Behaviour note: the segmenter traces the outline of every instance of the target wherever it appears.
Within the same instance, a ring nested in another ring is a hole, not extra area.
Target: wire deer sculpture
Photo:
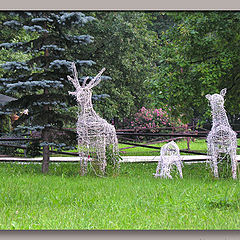
[[[223,161],[224,156],[220,155],[223,153],[230,156],[231,160],[232,171],[232,175],[233,179],[237,179],[237,163],[236,156],[237,140],[236,133],[232,129],[229,123],[227,118],[226,111],[224,108],[224,97],[226,93],[227,89],[225,88],[220,91],[220,94],[212,94],[214,95],[207,94],[206,97],[209,101],[211,106],[213,123],[211,130],[207,137],[208,153],[211,157],[211,166],[214,172],[214,176],[217,178],[219,177],[218,170],[218,160]]]
[[[74,78],[67,76],[69,81],[72,83],[76,90],[73,92],[69,92],[69,94],[75,96],[78,104],[78,118],[77,123],[78,145],[78,151],[80,159],[80,173],[82,176],[87,174],[88,163],[90,163],[96,175],[101,176],[105,175],[105,169],[107,165],[106,154],[106,150],[108,146],[112,154],[112,161],[114,166],[118,165],[118,160],[114,156],[118,156],[118,142],[115,127],[102,118],[94,111],[92,103],[92,88],[99,84],[101,80],[101,76],[105,69],[104,68],[92,79],[87,84],[88,77],[85,78],[81,86],[78,79],[78,75],[75,64],[72,62],[72,69]]]
[[[182,159],[181,159],[179,147],[177,145],[174,141],[172,141],[162,146],[160,154],[160,159],[157,166],[155,177],[168,178],[172,179],[171,172],[172,167],[174,164],[177,168],[179,172],[180,178],[183,178],[182,169]]]

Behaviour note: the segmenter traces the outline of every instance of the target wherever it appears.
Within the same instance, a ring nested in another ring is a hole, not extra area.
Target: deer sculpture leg
[[[166,172],[166,176],[171,179],[172,179],[172,177],[170,173],[171,171],[171,167],[172,167],[169,163],[166,168],[167,168]]]
[[[169,161],[168,163],[168,159],[163,158],[162,165],[161,163],[161,168],[160,177],[164,178],[168,178],[172,179],[172,176],[170,174],[171,169],[171,165]]]
[[[162,157],[160,157],[160,161],[158,163],[156,171],[156,174],[153,175],[156,177],[160,176],[159,173],[160,170],[162,165]]]
[[[117,138],[115,134],[111,134],[111,133],[106,135],[106,153],[108,153],[111,158],[111,162],[108,162],[115,167],[116,167],[116,165],[118,161],[117,157],[118,153],[118,143]]]
[[[94,147],[94,148],[96,155],[91,164],[94,171],[97,176],[104,176],[105,172],[106,164],[107,166],[106,159],[106,148],[105,139],[102,135],[101,137],[98,137],[98,141],[93,143]]]
[[[213,172],[215,178],[218,178],[219,177],[218,172],[217,159],[218,161],[218,151],[214,145],[213,140],[211,134],[210,136],[211,132],[210,131],[210,134],[209,134],[207,139],[208,147],[208,154],[210,157],[210,165]]]
[[[218,158],[218,152],[213,152],[212,157],[211,155],[211,159],[212,163],[211,162],[213,169],[214,173],[214,177],[217,178],[219,177],[218,172],[217,160]]]
[[[237,177],[237,166],[236,153],[236,149],[231,149],[230,153],[229,154],[231,159],[232,171],[232,175],[233,179],[236,179]]]
[[[96,175],[99,176],[104,176],[105,174],[105,169],[107,164],[106,163],[105,154],[102,149],[102,151],[97,150],[99,151],[98,154],[98,162],[97,160],[94,164],[94,170]]]
[[[78,134],[78,152],[80,159],[80,175],[83,176],[87,174],[88,161],[89,153],[89,139],[87,135],[87,130],[86,126],[82,124],[84,126],[80,128],[79,127],[77,132]]]
[[[110,157],[111,154],[111,161],[109,162],[113,167],[113,168],[121,166],[118,158],[119,154],[118,145],[118,140],[116,135],[116,131],[114,127],[114,126],[108,124],[106,130],[107,128],[107,134],[105,134],[106,150],[109,155],[108,157]]]
[[[85,151],[83,151],[84,145],[83,147],[82,143],[83,145],[82,140],[79,139],[78,142],[78,154],[80,158],[80,175],[83,176],[87,174],[88,158],[88,157]]]
[[[180,178],[183,178],[182,169],[182,164],[180,159],[177,159],[175,163],[176,166],[179,172],[180,176]]]
[[[113,163],[114,167],[115,167],[119,168],[120,166],[119,158],[118,160],[117,157],[119,156],[118,141],[118,140],[115,133],[112,137],[112,145],[113,159]]]

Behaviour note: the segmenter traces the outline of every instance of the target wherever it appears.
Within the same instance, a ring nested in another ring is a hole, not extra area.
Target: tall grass
[[[104,178],[99,178],[90,173],[87,177],[80,177],[78,173],[79,165],[72,163],[51,164],[49,174],[45,175],[41,174],[41,164],[0,163],[0,229],[240,229],[240,217],[239,213],[240,207],[240,183],[231,179],[214,180],[205,164],[184,165],[183,170],[184,179],[179,179],[178,174],[174,173],[174,180],[154,178],[153,174],[156,169],[156,163],[141,164],[133,163],[122,164],[118,176],[111,176]]]

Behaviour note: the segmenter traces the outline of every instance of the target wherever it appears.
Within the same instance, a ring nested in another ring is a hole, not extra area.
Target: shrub
[[[40,153],[41,150],[39,141],[33,141],[35,142],[31,142],[27,143],[27,147],[26,152],[27,157],[36,157],[41,155],[41,151]]]
[[[157,109],[147,109],[143,107],[134,115],[134,119],[130,122],[130,127],[133,128],[139,127],[140,128],[147,128],[145,129],[151,128],[170,127],[181,127],[185,128],[187,126],[182,123],[180,119],[175,119],[166,111],[161,108]],[[172,110],[168,108],[169,112]]]

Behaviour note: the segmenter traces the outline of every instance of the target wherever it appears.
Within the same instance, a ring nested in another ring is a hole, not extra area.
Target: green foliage
[[[7,115],[1,114],[0,117],[0,132],[1,136],[3,134],[9,133],[11,129],[11,119],[9,115]]]
[[[26,156],[29,157],[36,157],[41,155],[41,151],[40,153],[41,150],[39,141],[33,141],[35,142],[30,142],[26,145],[27,147],[26,152]]]
[[[148,106],[151,100],[148,97],[151,91],[145,81],[152,77],[153,72],[155,72],[155,60],[157,56],[157,34],[147,27],[151,23],[150,14],[142,12],[97,12],[87,12],[84,14],[93,16],[97,21],[89,22],[86,26],[79,28],[64,26],[59,23],[47,21],[45,28],[49,33],[41,32],[40,27],[38,32],[27,32],[19,29],[15,37],[11,35],[2,39],[8,39],[12,43],[23,42],[25,50],[32,52],[27,53],[23,53],[15,48],[2,49],[2,59],[0,58],[3,64],[7,61],[24,61],[32,66],[32,78],[30,85],[22,84],[11,86],[10,92],[19,89],[25,93],[24,99],[27,99],[24,104],[20,104],[22,100],[14,103],[17,108],[22,108],[27,106],[26,102],[31,102],[30,98],[26,94],[31,91],[33,102],[42,101],[46,98],[46,94],[43,90],[43,79],[55,80],[56,90],[60,87],[59,82],[59,78],[64,86],[61,91],[67,93],[69,89],[69,85],[63,81],[69,73],[66,68],[62,73],[62,67],[53,65],[54,59],[69,59],[74,60],[80,57],[84,59],[93,59],[96,63],[93,70],[85,68],[85,64],[78,68],[81,75],[93,75],[103,67],[107,69],[106,74],[113,79],[108,81],[103,81],[99,87],[94,88],[94,93],[99,94],[105,93],[111,96],[100,101],[94,101],[95,108],[98,113],[108,120],[115,118],[121,120],[135,112],[143,106]],[[75,103],[73,100],[63,94],[62,99],[56,96],[56,92],[49,88],[48,90],[52,96],[58,103],[57,105],[50,104],[51,108],[58,111],[62,115],[72,116],[72,111],[68,108]],[[76,36],[89,34],[94,36],[94,41],[89,44],[72,44],[63,37],[71,34]],[[69,118],[69,122],[62,119],[64,125],[73,127],[75,121]],[[62,109],[59,105],[60,99],[67,104],[67,108]],[[48,12],[50,13],[43,13],[43,19],[53,15],[58,13]],[[24,42],[32,42],[33,50],[26,50],[29,45]],[[41,106],[36,106],[33,108],[42,114]],[[64,51],[57,51],[53,44],[66,50]],[[14,20],[21,20],[23,16],[14,16]],[[48,52],[49,56],[45,56],[47,51],[42,48],[48,45]],[[3,24],[8,18],[3,14]],[[24,19],[29,19],[31,18],[24,13]],[[52,101],[49,95],[47,98],[48,102]],[[45,26],[38,21],[39,26],[43,27]],[[55,123],[54,115],[50,117]],[[23,77],[17,80],[23,82]],[[12,54],[15,52],[16,54],[14,59]],[[42,46],[39,41],[43,41]],[[30,56],[33,60],[28,60]],[[6,31],[7,25],[3,30]],[[39,122],[34,124],[41,125]],[[50,116],[50,112],[46,114]]]
[[[88,14],[95,17],[97,21],[90,23],[85,31],[94,36],[95,41],[89,47],[85,53],[88,57],[96,62],[95,69],[106,68],[106,74],[113,79],[109,81],[103,81],[100,86],[93,89],[96,93],[104,92],[110,96],[110,97],[94,103],[97,111],[105,118],[110,120],[114,117],[121,120],[135,112],[143,106],[148,106],[151,100],[148,97],[150,90],[146,82],[152,75],[155,70],[155,60],[157,56],[157,35],[154,31],[149,30],[147,26],[150,22],[148,14],[143,12],[91,12]],[[82,49],[77,48],[76,55]]]
[[[231,115],[238,114],[240,105],[240,98],[239,89],[237,86],[237,80],[239,77],[240,50],[237,46],[240,38],[240,26],[239,28],[240,14],[237,12],[213,12],[170,12],[166,14],[174,21],[174,25],[160,35],[159,70],[154,79],[149,82],[153,90],[152,96],[156,105],[162,102],[167,103],[172,109],[176,116],[180,116],[186,121],[190,121],[194,118],[201,122],[210,117],[210,111],[204,94],[219,92],[222,88],[227,87],[228,91],[226,98],[226,108]]]
[[[25,33],[27,32],[24,30],[20,30],[16,32],[16,29],[6,28],[3,23],[8,20],[8,16],[9,15],[4,12],[0,12],[0,33],[1,31],[0,39],[0,43],[3,43],[7,41],[7,42],[16,43],[20,41],[30,41],[37,37],[36,33],[34,34]],[[16,61],[20,62],[30,60],[31,58],[31,54],[22,52],[23,51],[14,51],[11,49],[1,49],[0,52],[0,65],[6,62]],[[4,69],[0,68],[0,77],[2,77],[4,73]],[[16,16],[12,16],[14,20],[18,20],[20,19]],[[3,89],[2,93],[4,94],[5,91]],[[20,94],[16,94],[17,97]]]
[[[153,31],[157,32],[159,38],[163,35],[161,34],[170,28],[173,27],[174,23],[173,18],[170,16],[172,15],[165,12],[153,11],[155,12],[147,12],[147,13],[149,20],[148,24],[147,24],[149,29],[150,29]]]
[[[7,115],[1,114],[0,117],[0,136],[5,136],[10,133],[11,129],[11,119],[9,115]],[[15,153],[16,152],[13,148],[4,146],[0,146],[0,153],[2,154],[11,155]],[[2,143],[1,141],[0,144]]]

